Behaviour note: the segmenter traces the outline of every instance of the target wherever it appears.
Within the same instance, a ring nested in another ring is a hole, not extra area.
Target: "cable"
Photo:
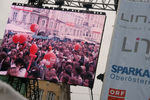
[[[89,92],[91,97],[91,100],[94,100],[93,95],[93,93],[92,88],[89,88]]]

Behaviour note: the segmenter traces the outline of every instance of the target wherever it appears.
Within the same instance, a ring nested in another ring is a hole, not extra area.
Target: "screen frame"
[[[101,35],[99,47],[98,54],[98,58],[96,66],[96,69],[94,75],[92,87],[91,85],[89,88],[93,88],[94,83],[96,75],[97,68],[98,66],[97,67],[98,63],[98,62],[100,58],[99,56],[101,48],[102,41],[105,27],[106,21],[107,16],[106,16],[105,12],[96,12],[92,11],[80,10],[68,9],[64,9],[60,8],[62,9],[58,8],[50,7],[51,8],[43,7],[41,8],[41,7],[39,9],[45,9],[54,10],[58,11],[56,10],[61,11],[65,11],[69,12],[82,13],[92,14],[96,15],[94,14],[99,15],[104,15],[105,17],[103,28]],[[18,4],[14,3],[11,5],[17,6],[21,6],[35,8],[39,8],[37,7],[24,4]],[[88,86],[81,85],[67,84],[69,85],[80,86],[86,87]],[[42,80],[45,81],[49,81],[47,80]],[[60,83],[62,82],[57,82]],[[25,78],[24,76],[23,78]],[[30,77],[29,79],[31,79]]]

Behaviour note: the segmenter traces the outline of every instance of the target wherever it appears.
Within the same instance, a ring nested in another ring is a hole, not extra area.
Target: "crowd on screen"
[[[25,73],[29,73],[27,75],[28,78],[34,78],[42,80],[48,80],[52,82],[61,82],[69,84],[85,86],[90,87],[92,87],[94,79],[94,75],[95,75],[98,58],[98,54],[99,46],[94,44],[87,43],[81,44],[81,42],[77,41],[61,41],[53,39],[45,40],[47,39],[27,38],[27,40],[22,44],[15,44],[12,40],[12,36],[14,35],[5,34],[3,41],[0,48],[0,71],[6,71],[8,75],[10,75],[20,77],[24,77]],[[53,65],[52,67],[48,68],[47,69],[43,63],[43,59],[44,55],[48,52],[53,52],[56,56],[56,61]],[[37,44],[38,48],[38,52],[36,53],[37,57],[32,60],[31,66],[29,70],[27,72],[27,68],[31,59],[30,54],[30,48],[33,43]],[[77,43],[79,43],[81,47],[79,50],[75,50],[73,46]],[[49,46],[51,46],[53,50],[49,50]]]

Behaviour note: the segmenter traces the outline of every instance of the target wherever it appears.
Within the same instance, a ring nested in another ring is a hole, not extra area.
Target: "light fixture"
[[[85,7],[88,11],[90,7],[91,9],[92,7],[92,3],[83,2],[82,5],[83,3],[83,7]]]
[[[63,4],[64,6],[64,0],[55,0],[55,5],[59,5],[59,7],[60,9]]]
[[[34,5],[34,3],[38,0],[29,0],[28,3],[30,5]]]
[[[101,80],[103,83],[104,78],[104,74],[99,74],[97,77],[97,79]]]

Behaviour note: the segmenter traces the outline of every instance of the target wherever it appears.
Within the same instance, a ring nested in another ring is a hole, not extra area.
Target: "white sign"
[[[113,35],[109,54],[107,64],[104,81],[101,96],[101,100],[150,100],[150,0],[120,0],[119,8],[115,24],[114,32]]]

